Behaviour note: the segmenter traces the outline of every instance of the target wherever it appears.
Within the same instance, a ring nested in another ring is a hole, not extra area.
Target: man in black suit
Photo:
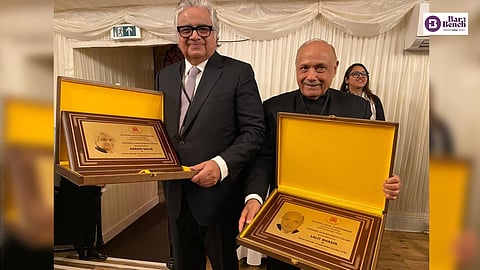
[[[332,115],[344,117],[369,119],[371,115],[369,102],[362,98],[341,92],[330,87],[337,70],[338,62],[334,47],[322,40],[315,39],[306,42],[298,49],[295,63],[296,69],[297,82],[299,89],[270,98],[264,102],[264,107],[266,130],[265,142],[261,153],[254,162],[247,178],[246,185],[263,186],[263,190],[258,193],[264,197],[268,190],[275,188],[275,172],[277,117],[277,112],[289,112],[322,115]],[[262,203],[256,200],[249,200],[245,205],[238,223],[239,231],[243,229],[244,225],[250,223],[259,210]],[[384,180],[383,191],[387,199],[396,199],[400,191],[400,178],[396,175]],[[267,269],[275,270],[284,269],[299,269],[268,256],[267,261]]]
[[[264,133],[264,119],[262,104],[252,68],[249,64],[216,53],[218,37],[218,20],[213,5],[206,0],[186,0],[180,2],[176,14],[176,21],[178,44],[186,60],[170,65],[158,72],[156,80],[156,89],[164,93],[164,118],[167,132],[182,164],[198,172],[192,179],[169,181],[163,182],[164,192],[169,220],[170,241],[176,270],[206,269],[206,255],[214,269],[238,270],[238,259],[236,253],[237,222],[247,194],[254,193],[254,184],[252,190],[244,191],[243,174],[248,163],[262,147]],[[199,69],[198,75],[193,76],[196,88],[192,96],[187,92],[188,81],[192,66]],[[190,103],[183,120],[181,108],[186,102]]]

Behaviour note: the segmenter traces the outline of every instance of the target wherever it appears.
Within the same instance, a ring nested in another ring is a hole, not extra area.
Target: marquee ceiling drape
[[[220,1],[216,3],[220,21],[241,35],[253,40],[270,40],[282,37],[295,31],[313,20],[316,16],[321,15],[329,22],[346,33],[356,36],[372,36],[381,34],[395,27],[419,0],[345,0],[320,1],[307,0],[303,1],[277,2],[245,1]],[[89,40],[101,37],[115,25],[123,23],[129,23],[134,24],[151,33],[164,39],[175,42],[176,38],[173,25],[173,21],[176,4],[170,3],[161,5],[126,6],[79,10],[67,10],[55,12],[54,19],[54,30],[68,38],[80,40]]]

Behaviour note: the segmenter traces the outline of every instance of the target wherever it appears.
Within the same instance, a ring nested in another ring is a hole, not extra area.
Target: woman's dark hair
[[[350,66],[349,66],[345,72],[340,91],[345,92],[349,92],[348,88],[348,84],[344,81],[349,78],[350,74],[355,66],[359,66],[363,68],[367,73],[367,80],[365,85],[362,90],[363,91],[365,92],[367,97],[370,99],[372,99],[374,95],[372,91],[369,87],[369,73],[367,69],[363,64],[359,63],[355,63]]]

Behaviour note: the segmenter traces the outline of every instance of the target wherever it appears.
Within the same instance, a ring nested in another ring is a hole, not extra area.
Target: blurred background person
[[[369,86],[369,75],[368,71],[364,65],[360,63],[353,63],[345,72],[344,79],[341,86],[340,91],[350,93],[362,97],[370,102],[371,111],[372,113],[371,120],[385,120],[384,112],[382,104],[380,98],[373,93]]]

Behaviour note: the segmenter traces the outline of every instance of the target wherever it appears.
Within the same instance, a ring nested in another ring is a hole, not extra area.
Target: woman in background
[[[384,110],[381,101],[378,96],[372,93],[372,91],[369,87],[369,74],[366,68],[363,64],[359,63],[354,63],[347,69],[345,73],[343,82],[340,89],[343,92],[354,94],[360,96],[364,98],[370,102],[372,115],[370,119],[373,120],[380,120],[385,121]]]

